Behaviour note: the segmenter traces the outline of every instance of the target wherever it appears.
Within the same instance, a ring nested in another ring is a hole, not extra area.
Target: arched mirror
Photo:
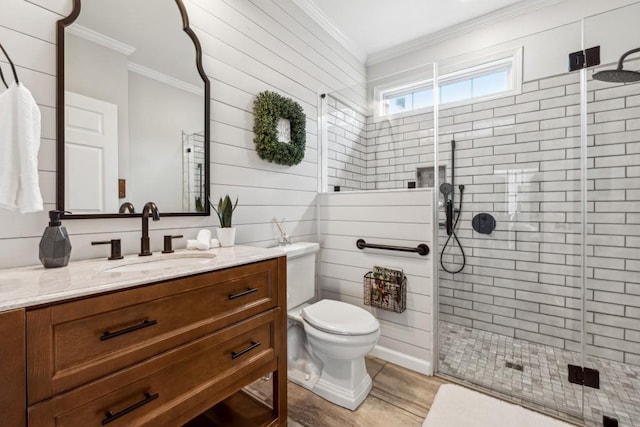
[[[139,215],[145,203],[151,201],[156,203],[163,216],[209,215],[209,82],[202,66],[200,42],[190,28],[186,10],[181,0],[75,0],[70,16],[58,21],[57,46],[57,209],[73,212],[64,216],[74,218],[100,218]]]

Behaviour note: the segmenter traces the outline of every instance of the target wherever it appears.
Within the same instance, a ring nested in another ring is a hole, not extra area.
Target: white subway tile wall
[[[466,185],[458,235],[465,250],[467,265],[463,272],[454,276],[442,271],[440,282],[440,316],[445,321],[576,351],[580,341],[581,256],[580,227],[580,159],[579,74],[572,73],[525,83],[523,94],[440,111],[440,156],[447,169],[447,180],[451,178],[450,139],[456,139],[455,166],[455,185]],[[637,85],[617,85],[590,80],[588,87],[588,150],[587,333],[587,353],[622,362],[637,364],[640,360],[640,167],[639,97]],[[367,135],[367,183],[370,189],[401,188],[415,178],[416,168],[432,166],[433,146],[433,114],[428,113],[401,119],[376,123],[368,116]],[[490,235],[479,234],[471,229],[472,216],[482,212],[492,213],[497,219],[497,229]],[[445,250],[445,264],[461,262],[459,250]],[[445,240],[441,231],[440,244]]]
[[[330,190],[339,185],[342,191],[361,190],[366,189],[366,143],[366,117],[344,102],[329,94],[327,98],[327,144],[328,185]]]

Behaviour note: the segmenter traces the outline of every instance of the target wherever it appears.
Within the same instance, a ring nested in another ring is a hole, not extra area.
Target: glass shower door
[[[640,74],[594,74],[599,71],[617,69],[619,59],[626,52],[640,47],[640,27],[636,24],[640,13],[640,2],[629,5],[587,18],[584,22],[585,49],[599,45],[602,64],[587,71],[587,90],[588,138],[589,146],[588,157],[587,268],[586,357],[585,366],[599,371],[599,388],[585,387],[585,418],[588,425],[602,425],[606,418],[611,424],[615,418],[621,426],[640,427],[640,87],[640,81],[623,83],[630,76],[640,80]],[[640,52],[628,56],[623,62],[623,70],[640,71]],[[604,75],[605,81],[594,78]]]
[[[568,73],[566,54],[581,47],[581,21],[571,24],[474,52],[479,58],[486,54],[486,62],[497,61],[476,79],[469,71],[469,55],[440,62],[439,166],[445,167],[446,185],[440,188],[441,198],[438,258],[441,262],[438,274],[438,372],[501,394],[557,416],[582,419],[583,387],[568,382],[568,365],[582,365],[582,310],[583,296],[581,166],[580,73]],[[521,69],[512,70],[505,81],[499,73],[506,57],[519,50]],[[482,96],[506,87],[505,95]]]

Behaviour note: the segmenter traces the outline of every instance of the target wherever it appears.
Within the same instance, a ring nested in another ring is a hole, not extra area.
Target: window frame
[[[468,98],[458,101],[439,103],[440,108],[448,108],[495,99],[503,97],[517,95],[522,93],[522,70],[523,66],[522,47],[500,54],[476,59],[470,64],[459,65],[453,70],[445,73],[438,78],[439,90],[448,83],[455,83],[489,75],[501,71],[507,71],[508,86],[507,90],[481,96]],[[392,114],[386,114],[386,99],[391,95],[398,95],[414,93],[421,89],[433,90],[433,77],[426,77],[422,74],[382,84],[374,87],[374,122],[396,119],[432,111],[433,106],[410,110]]]

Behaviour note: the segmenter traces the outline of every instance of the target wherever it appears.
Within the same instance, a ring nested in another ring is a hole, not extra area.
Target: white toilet
[[[287,255],[288,360],[288,376],[290,380],[310,390],[331,402],[354,411],[362,403],[372,388],[372,381],[366,370],[364,356],[373,349],[380,335],[380,326],[378,320],[366,310],[347,303],[325,299],[313,304],[307,303],[315,297],[315,279],[316,255],[320,246],[316,243],[296,243],[281,247]]]

